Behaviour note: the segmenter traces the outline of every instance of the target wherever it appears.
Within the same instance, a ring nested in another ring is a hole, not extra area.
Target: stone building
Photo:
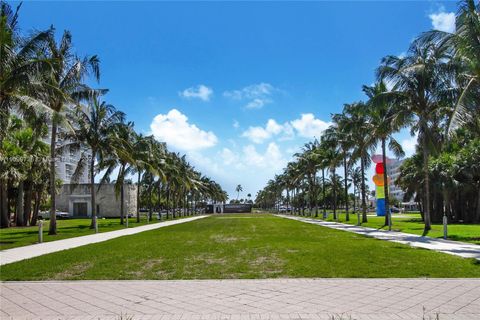
[[[73,217],[91,217],[92,210],[91,205],[90,184],[77,184],[79,185],[64,184],[61,188],[60,192],[57,196],[57,201],[56,206],[58,211],[68,212]],[[96,209],[98,217],[120,217],[120,195],[116,196],[114,184],[104,184],[98,189],[99,185],[95,183],[96,197]],[[137,186],[132,184],[124,184],[125,215],[135,215],[137,206]]]

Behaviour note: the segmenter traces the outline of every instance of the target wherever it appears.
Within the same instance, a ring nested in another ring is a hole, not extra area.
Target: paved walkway
[[[4,250],[0,251],[0,265],[4,265],[15,262],[51,253],[78,247],[90,244],[101,242],[120,237],[139,233],[164,227],[183,223],[200,219],[207,217],[206,215],[202,216],[198,216],[169,221],[154,223],[142,226],[131,228],[95,234],[48,242]]]
[[[434,319],[438,312],[440,320],[480,319],[480,279],[268,279],[264,280],[213,280],[171,281],[78,281],[56,282],[5,282],[0,284],[0,318],[5,319],[127,319],[135,320],[148,319],[176,320],[185,319],[340,319],[382,320],[395,319],[421,320],[423,315],[428,319]]]
[[[280,217],[299,221],[339,230],[351,232],[380,239],[409,245],[413,247],[418,247],[437,251],[466,258],[475,258],[480,260],[480,245],[434,238],[392,231],[387,231],[334,222],[329,222],[316,219],[294,216],[276,215]]]

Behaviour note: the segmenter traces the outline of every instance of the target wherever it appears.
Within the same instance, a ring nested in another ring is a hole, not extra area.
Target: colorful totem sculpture
[[[375,193],[376,195],[376,210],[377,216],[385,216],[386,212],[385,203],[385,197],[384,180],[385,168],[382,155],[372,155],[372,161],[376,164],[375,171],[376,174],[373,177],[373,181],[376,187]],[[388,184],[390,179],[391,178],[387,177],[388,178],[387,183]],[[387,163],[391,160],[387,158]]]

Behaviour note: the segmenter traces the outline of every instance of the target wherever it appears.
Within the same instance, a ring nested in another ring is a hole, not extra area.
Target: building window
[[[69,164],[66,164],[65,167],[66,178],[69,179],[72,177],[73,173],[73,166]]]
[[[69,151],[70,156],[72,159],[75,158],[76,154],[75,149],[73,146],[70,146]]]

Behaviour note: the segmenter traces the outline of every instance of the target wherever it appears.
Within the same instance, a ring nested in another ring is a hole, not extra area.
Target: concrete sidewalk
[[[105,241],[124,236],[136,234],[142,232],[192,221],[207,217],[206,215],[194,217],[162,222],[154,223],[147,225],[132,228],[124,229],[101,233],[89,235],[54,241],[41,243],[32,245],[9,249],[0,251],[0,265],[4,265],[15,262],[51,253],[78,247],[86,245]]]
[[[371,320],[406,319],[411,320],[434,319],[438,313],[440,320],[455,320],[480,319],[480,279],[267,279],[263,280],[206,280],[176,281],[76,281],[54,282],[5,282],[0,284],[0,319],[130,319],[135,320],[150,319],[174,320],[187,319],[280,319]]]
[[[465,258],[474,258],[480,260],[480,246],[473,244],[461,242],[428,237],[417,235],[393,231],[387,231],[341,223],[332,222],[328,222],[316,219],[285,215],[276,215],[276,216],[289,219],[317,225],[343,231],[351,232],[375,238],[409,245],[413,247],[423,248],[458,256]]]

